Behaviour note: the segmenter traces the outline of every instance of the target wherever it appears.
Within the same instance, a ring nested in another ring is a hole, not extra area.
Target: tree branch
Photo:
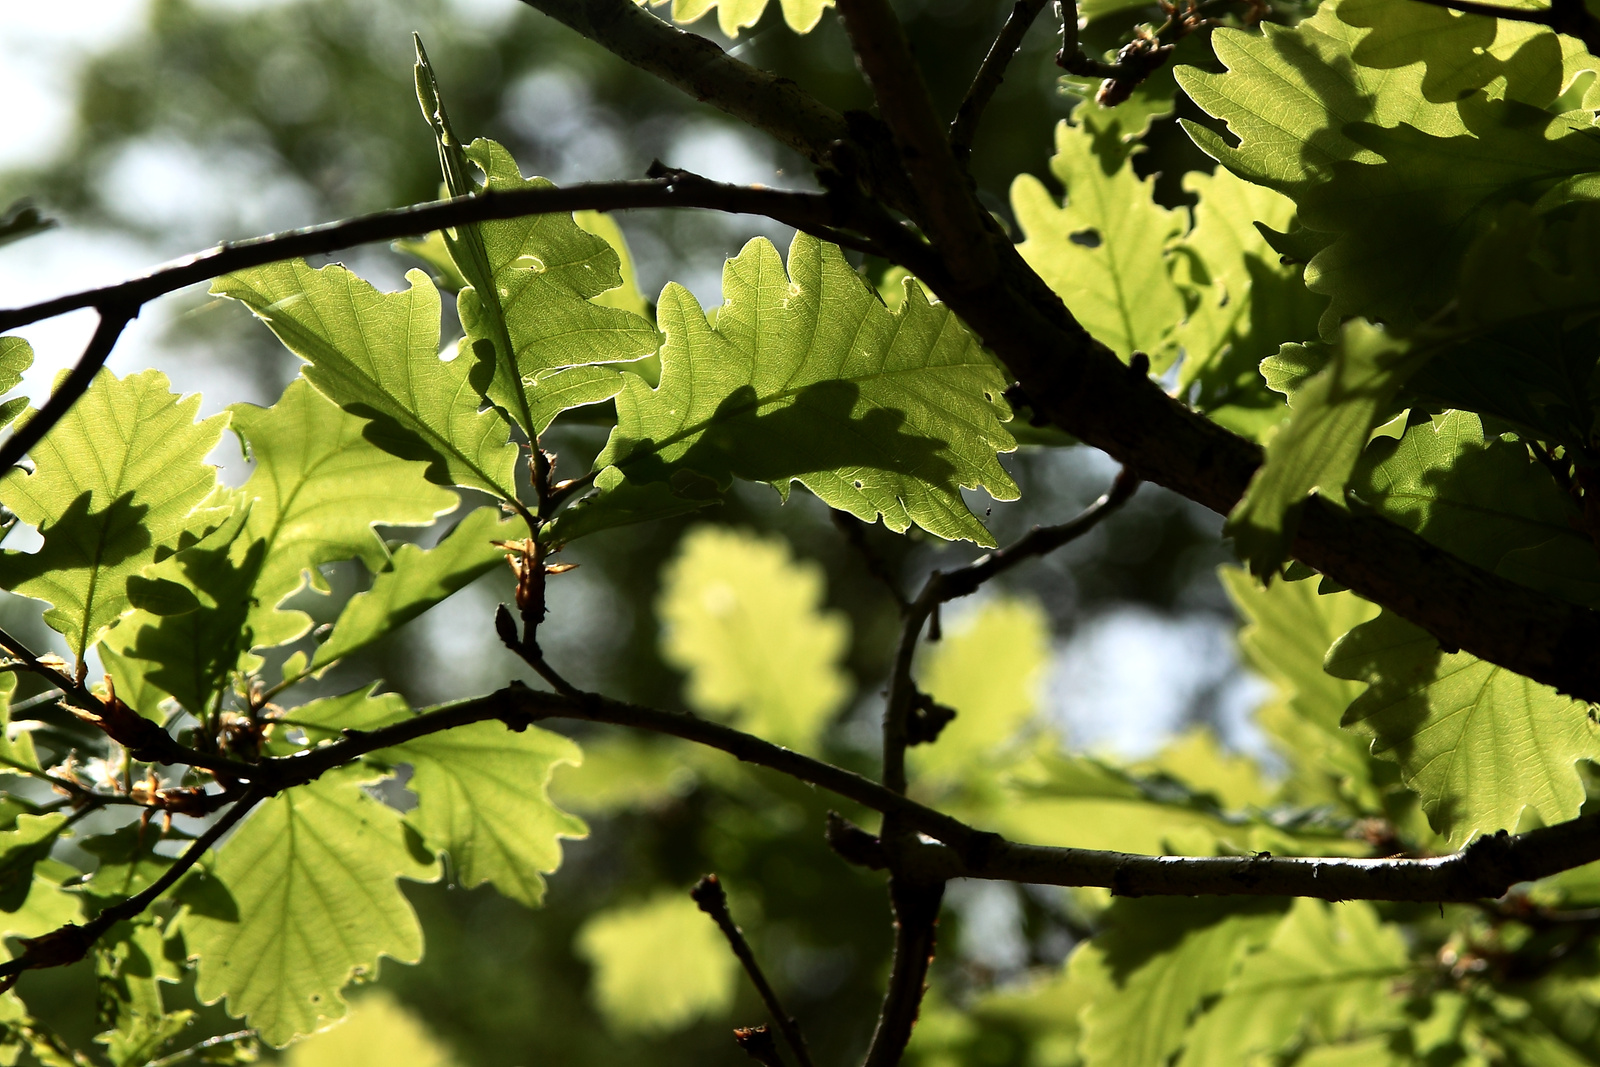
[[[920,696],[910,671],[924,625],[941,604],[973,593],[986,581],[1028,559],[1044,555],[1088,533],[1130,498],[1139,485],[1139,479],[1124,467],[1109,491],[1073,519],[1057,526],[1035,528],[1012,545],[987,554],[967,566],[947,573],[935,571],[929,576],[917,598],[904,608],[902,630],[892,669],[883,722],[883,780],[886,787],[902,793],[906,788],[904,757],[906,746],[933,739],[952,713],[943,708],[944,718],[913,734],[912,721]]]
[[[801,1067],[812,1067],[812,1062],[802,1033],[795,1018],[786,1011],[764,974],[741,930],[732,918],[727,905],[726,895],[716,875],[710,874],[702,878],[691,891],[691,896],[699,907],[715,921],[761,997],[776,1025],[793,1051]]]
[[[1046,0],[1016,0],[1006,21],[982,63],[949,129],[949,138],[954,155],[960,162],[966,160],[983,114],[1002,82],[1007,68],[1017,52],[1027,32],[1045,5]]]
[[[869,81],[882,116],[891,133],[919,202],[926,208],[918,219],[929,233],[955,283],[966,286],[981,284],[995,276],[994,227],[968,184],[915,63],[901,25],[886,0],[839,0],[838,6],[860,66]]]
[[[928,970],[935,952],[937,921],[944,890],[944,881],[923,882],[896,872],[890,879],[890,894],[894,913],[895,939],[892,967],[880,1016],[863,1067],[894,1067],[900,1063],[911,1037],[925,991]]]

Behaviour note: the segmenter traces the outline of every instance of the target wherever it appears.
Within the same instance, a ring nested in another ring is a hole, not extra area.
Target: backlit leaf
[[[941,537],[991,543],[991,537],[962,501],[960,489],[984,487],[997,499],[1013,499],[1017,489],[995,455],[1015,446],[1005,428],[1004,375],[945,306],[930,304],[918,283],[908,281],[904,306],[891,314],[862,282],[837,249],[802,233],[794,237],[787,273],[777,251],[764,239],[756,239],[724,267],[724,303],[713,327],[688,291],[672,284],[663,292],[657,318],[667,337],[659,389],[631,376],[617,399],[618,423],[596,466],[616,466],[632,485],[664,483],[679,495],[704,500],[736,477],[772,483],[783,492],[797,480],[831,506],[900,531],[914,523]],[[604,494],[587,507],[590,523],[604,506]]]
[[[1426,357],[1364,322],[1347,323],[1326,366],[1293,394],[1290,419],[1268,443],[1265,463],[1255,472],[1245,495],[1230,514],[1225,531],[1234,538],[1236,550],[1256,575],[1272,574],[1286,557],[1298,526],[1299,512],[1307,495],[1314,493],[1341,504],[1345,488],[1371,430],[1411,371]]]
[[[364,995],[354,1002],[345,1021],[331,1029],[294,1044],[283,1058],[288,1067],[398,1067],[452,1067],[456,1062],[444,1045],[428,1031],[421,1019],[381,991]]]
[[[302,373],[324,394],[351,413],[372,422],[364,432],[370,442],[403,459],[428,461],[428,478],[438,484],[479,488],[503,499],[515,499],[514,467],[519,451],[508,439],[509,426],[492,411],[480,412],[481,392],[472,375],[479,362],[471,351],[462,350],[450,361],[439,358],[440,310],[438,291],[421,271],[408,272],[409,289],[384,294],[337,263],[316,270],[297,259],[228,275],[216,281],[211,291],[242,301],[273,330],[289,349],[309,362]]]
[[[501,894],[533,908],[542,902],[545,886],[542,875],[555,870],[561,863],[560,839],[587,836],[583,821],[555,807],[546,793],[551,772],[560,763],[578,764],[583,759],[576,742],[533,726],[516,733],[491,720],[441,732],[382,752],[379,757],[411,764],[414,772],[407,785],[417,797],[417,805],[405,818],[431,848],[447,853],[454,878],[467,889],[489,881]]]
[[[944,726],[934,744],[916,746],[907,755],[916,779],[947,782],[992,759],[998,749],[1012,741],[1039,710],[1044,671],[1048,663],[1050,632],[1048,619],[1035,600],[999,599],[986,602],[962,623],[946,628],[940,642],[927,646],[919,672],[920,687],[936,701],[957,711],[956,718]]]
[[[1018,246],[1019,252],[1061,298],[1083,326],[1126,361],[1134,350],[1146,352],[1156,373],[1163,371],[1176,357],[1175,329],[1186,315],[1183,297],[1170,275],[1166,246],[1184,231],[1183,213],[1155,203],[1149,181],[1138,178],[1129,159],[1107,174],[1109,162],[1096,155],[1092,131],[1063,122],[1058,125],[1052,171],[1066,188],[1066,204],[1059,206],[1040,180],[1024,173],[1011,187],[1013,209],[1028,239]]]
[[[370,589],[353,597],[340,615],[327,641],[318,648],[309,668],[315,670],[375,642],[443,600],[497,566],[504,564],[505,552],[490,542],[514,538],[518,532],[527,533],[520,519],[500,515],[497,508],[485,507],[473,511],[431,550],[407,544],[395,551],[386,568],[377,574]]]
[[[783,542],[714,527],[701,527],[685,537],[678,556],[666,568],[657,611],[664,627],[663,658],[688,673],[688,699],[699,711],[736,720],[741,727],[776,743],[801,750],[815,750],[823,728],[851,693],[850,680],[839,664],[850,640],[846,618],[824,608],[824,575],[814,563],[795,563]]]
[[[717,14],[718,28],[723,35],[732,38],[738,36],[739,30],[753,26],[758,22],[768,6],[769,0],[672,0],[671,16],[674,22],[690,23],[698,20],[715,7]],[[816,26],[825,10],[833,5],[833,0],[780,0],[784,21],[796,33],[807,33]],[[662,6],[668,0],[648,0],[651,6]],[[635,0],[641,7],[647,0]]]
[[[1333,904],[1300,898],[1294,904],[1263,949],[1248,957],[1223,989],[1221,999],[1198,1019],[1188,1035],[1177,1067],[1234,1067],[1259,1054],[1282,1052],[1304,1037],[1321,1042],[1400,1026],[1404,1004],[1395,987],[1408,970],[1408,952],[1398,927],[1383,923],[1371,905],[1360,902]]]
[[[44,621],[64,635],[73,654],[79,658],[130,608],[126,582],[186,534],[221,517],[200,507],[216,485],[215,468],[203,462],[229,421],[222,414],[195,423],[201,397],[171,394],[167,377],[153,370],[121,378],[102,370],[82,397],[33,449],[34,473],[13,469],[0,478],[0,502],[41,531],[43,545],[37,553],[0,552],[0,586],[50,603]]]
[[[1476,831],[1516,829],[1526,808],[1549,825],[1576,816],[1585,796],[1576,761],[1600,757],[1600,740],[1586,704],[1463,652],[1444,653],[1427,632],[1387,612],[1347,633],[1328,653],[1327,670],[1335,676],[1369,683],[1369,689],[1348,708],[1345,723],[1373,736],[1373,754],[1397,762],[1404,782],[1419,794],[1433,829],[1458,843]]]
[[[376,975],[380,955],[411,963],[422,956],[422,930],[395,879],[430,880],[438,875],[435,862],[419,858],[398,813],[367,796],[360,784],[372,772],[355,768],[329,774],[310,785],[294,788],[263,803],[218,850],[213,874],[231,895],[238,912],[231,919],[190,908],[181,920],[185,943],[198,962],[197,995],[207,1004],[226,997],[228,1012],[245,1016],[266,1043],[281,1047],[344,1016],[347,1007],[340,991],[354,977]]]

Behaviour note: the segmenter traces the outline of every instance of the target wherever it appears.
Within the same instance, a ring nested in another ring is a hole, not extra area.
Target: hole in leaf
[[[1076,244],[1088,248],[1098,248],[1102,243],[1102,239],[1098,229],[1089,228],[1069,234],[1069,240]]]

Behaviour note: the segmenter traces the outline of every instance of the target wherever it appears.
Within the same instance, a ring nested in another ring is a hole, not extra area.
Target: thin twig
[[[1128,468],[1122,469],[1109,491],[1070,521],[1056,526],[1035,528],[1011,545],[994,551],[964,567],[948,572],[934,571],[905,611],[901,635],[892,669],[883,723],[884,770],[882,779],[887,787],[903,793],[906,785],[904,753],[911,741],[909,725],[919,695],[910,672],[923,627],[941,604],[973,593],[985,582],[1024,561],[1047,554],[1088,533],[1130,498],[1141,482]]]
[[[1047,0],[1016,0],[1006,21],[982,63],[950,127],[949,136],[953,152],[958,160],[964,161],[968,158],[982,115],[1002,83],[1007,69],[1032,24],[1044,7]]]
[[[699,881],[691,891],[691,896],[698,906],[715,921],[761,997],[778,1028],[793,1051],[801,1067],[812,1067],[812,1062],[802,1033],[795,1018],[786,1011],[762,970],[741,930],[733,920],[728,908],[726,895],[716,875],[708,874]]]
[[[41,705],[58,701],[65,696],[65,691],[59,688],[52,688],[29,698],[10,704],[9,713],[13,715]]]

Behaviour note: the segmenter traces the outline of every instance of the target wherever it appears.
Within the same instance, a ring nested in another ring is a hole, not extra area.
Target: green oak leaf
[[[577,211],[572,216],[579,227],[609,244],[618,260],[619,285],[590,298],[595,303],[605,307],[614,308],[648,319],[651,315],[649,302],[639,287],[634,261],[624,233],[613,215],[598,211]]]
[[[0,774],[6,773],[8,768],[20,771],[42,770],[33,742],[32,733],[26,724],[20,722],[13,726],[11,704],[17,685],[16,673],[8,672],[0,676]]]
[[[303,379],[296,379],[271,409],[244,404],[230,408],[236,429],[256,467],[239,493],[236,521],[149,571],[149,578],[205,597],[196,610],[167,615],[140,610],[109,639],[115,655],[145,663],[146,680],[162,688],[191,712],[200,713],[229,682],[232,672],[260,667],[249,649],[279,645],[298,639],[310,629],[311,620],[303,611],[278,608],[279,603],[305,586],[327,592],[319,567],[351,558],[362,560],[371,572],[382,572],[390,563],[389,553],[375,526],[425,526],[458,504],[456,495],[427,481],[422,463],[395,457],[366,439],[367,421],[341,409]]]
[[[212,874],[231,896],[237,911],[188,908],[180,922],[188,952],[199,960],[195,994],[207,1005],[225,998],[228,1012],[246,1017],[265,1042],[277,1048],[342,1018],[347,1008],[340,991],[352,978],[375,975],[381,955],[412,963],[422,956],[422,928],[395,879],[433,880],[439,871],[432,858],[420,858],[399,813],[371,798],[361,787],[373,772],[349,767],[265,801],[218,850]]]
[[[0,552],[0,584],[10,591],[49,602],[44,621],[65,636],[73,655],[80,659],[131,606],[127,593],[127,580],[177,546],[183,537],[222,518],[215,510],[202,507],[216,486],[215,468],[203,462],[229,422],[225,414],[195,422],[201,398],[196,393],[184,398],[170,392],[168,378],[153,370],[121,378],[101,370],[82,397],[33,449],[34,472],[13,469],[0,478],[0,502],[41,533],[44,542],[38,553]]]
[[[715,7],[717,13],[718,29],[725,37],[736,38],[740,30],[756,25],[768,6],[770,0],[672,0],[671,16],[674,22],[689,23],[696,22]],[[824,11],[833,5],[833,0],[779,0],[785,23],[796,33],[808,33],[818,24]],[[657,7],[664,5],[669,0],[648,0],[649,5]],[[634,0],[643,7],[647,0]]]
[[[479,411],[483,396],[473,377],[478,360],[464,349],[449,360],[439,358],[440,306],[438,291],[421,271],[408,272],[409,289],[384,294],[337,263],[316,270],[296,259],[228,275],[214,282],[212,292],[241,301],[266,323],[291,351],[308,361],[302,372],[316,388],[352,414],[371,421],[364,433],[373,444],[403,459],[428,461],[428,478],[436,483],[481,489],[505,500],[515,499],[514,469],[519,449],[508,440],[509,425],[493,411]]]
[[[785,543],[741,531],[702,526],[683,539],[678,556],[666,566],[656,612],[663,628],[662,655],[667,662],[688,673],[687,701],[702,713],[737,721],[742,728],[783,746],[814,752],[825,727],[851,693],[852,684],[840,664],[849,642],[849,625],[842,614],[824,610],[825,581],[818,565],[793,561]]]
[[[1573,197],[1594,198],[1584,176],[1600,167],[1600,145],[1588,132],[1593,116],[1583,111],[1560,116],[1544,110],[1564,85],[1560,50],[1551,35],[1450,13],[1421,15],[1407,5],[1344,1],[1324,5],[1292,31],[1267,26],[1261,35],[1223,29],[1214,39],[1222,74],[1183,68],[1178,79],[1199,106],[1227,123],[1238,144],[1192,122],[1186,126],[1198,145],[1240,176],[1294,198],[1313,253],[1305,270],[1308,289],[1332,298],[1323,320],[1325,336],[1343,318],[1358,314],[1405,329],[1427,319],[1453,296],[1455,270],[1470,242],[1509,200],[1548,206]]]
[[[1213,419],[1232,430],[1260,439],[1285,415],[1282,399],[1271,394],[1258,369],[1262,360],[1277,353],[1281,345],[1315,336],[1322,300],[1306,290],[1297,267],[1283,264],[1258,227],[1286,229],[1293,221],[1293,202],[1264,186],[1251,184],[1220,168],[1212,176],[1195,171],[1185,176],[1184,189],[1199,196],[1194,227],[1176,247],[1178,266],[1186,267],[1198,302],[1176,334],[1184,354],[1178,373],[1178,391]]]
[[[281,717],[268,738],[266,751],[273,756],[289,755],[301,750],[303,746],[286,736],[281,727],[292,727],[305,735],[305,743],[311,745],[338,739],[345,730],[371,731],[400,721],[412,715],[408,703],[398,693],[377,693],[378,683],[374,682],[346,693],[320,698],[289,710]]]
[[[1260,951],[1248,956],[1222,989],[1221,998],[1200,1016],[1189,1032],[1176,1067],[1234,1067],[1262,1054],[1283,1052],[1306,1038],[1319,1043],[1342,1039],[1358,1033],[1384,1032],[1402,1023],[1405,1002],[1396,985],[1409,973],[1409,954],[1399,926],[1384,923],[1371,905],[1360,901],[1335,904],[1299,898]]]
[[[908,762],[919,784],[948,784],[997,761],[1041,708],[1041,687],[1050,654],[1050,624],[1042,608],[1032,599],[996,598],[985,603],[965,619],[946,626],[940,641],[926,647],[918,670],[919,686],[936,702],[954,710],[957,716],[944,726],[934,744],[917,746],[908,753]]]
[[[1003,373],[945,306],[931,304],[916,281],[906,282],[906,300],[898,313],[887,310],[835,248],[803,233],[794,238],[787,271],[772,243],[758,237],[724,267],[724,303],[713,327],[688,290],[670,284],[662,295],[657,318],[667,337],[658,389],[631,375],[617,399],[618,423],[595,468],[616,467],[632,486],[663,482],[680,496],[705,502],[736,477],[772,483],[783,493],[797,480],[831,506],[902,532],[913,522],[940,537],[992,544],[992,537],[961,500],[960,489],[984,487],[997,499],[1013,499],[1018,491],[996,456],[1015,447],[1001,422],[1009,417]],[[603,492],[585,513],[592,525],[605,505]],[[566,541],[558,520],[550,537]]]
[[[566,396],[578,404],[608,400],[622,385],[618,374],[591,365],[635,360],[654,353],[660,341],[652,325],[639,315],[592,302],[592,298],[622,285],[619,256],[604,238],[587,232],[568,214],[534,215],[464,226],[443,233],[443,241],[465,285],[458,291],[457,312],[466,335],[461,347],[494,367],[485,395],[513,418],[529,437],[537,436],[560,409],[551,407],[550,396]],[[554,186],[543,179],[525,180],[510,153],[501,144],[481,138],[464,149],[449,122],[427,55],[417,37],[416,83],[419,102],[436,138],[446,189],[454,198]],[[471,175],[473,165],[485,176],[481,185]],[[575,375],[561,369],[586,367]]]
[[[1291,419],[1267,442],[1265,463],[1255,472],[1245,494],[1228,517],[1225,531],[1234,539],[1236,550],[1258,576],[1272,575],[1287,557],[1305,498],[1314,492],[1335,503],[1342,503],[1346,485],[1380,413],[1385,413],[1403,382],[1430,354],[1429,349],[1416,349],[1387,335],[1384,331],[1358,320],[1347,324],[1325,367],[1298,387],[1291,400]]]
[[[1086,1067],[1128,1067],[1135,1064],[1165,1064],[1183,1045],[1193,1014],[1210,998],[1221,993],[1246,955],[1266,943],[1280,924],[1284,904],[1274,901],[1241,901],[1222,898],[1173,898],[1157,900],[1116,900],[1105,915],[1106,930],[1081,945],[1068,961],[1069,982],[1089,988],[1093,998],[1080,1017],[1083,1030],[1080,1052]]]
[[[424,550],[413,544],[402,545],[395,551],[384,569],[376,573],[371,589],[356,595],[344,607],[325,643],[318,648],[308,667],[313,672],[378,640],[413,619],[505,561],[505,552],[490,542],[515,538],[518,532],[527,533],[520,519],[504,517],[496,507],[482,507],[470,513],[433,549]]]
[[[595,913],[577,933],[576,949],[594,968],[593,1000],[612,1029],[620,1032],[659,1033],[680,1029],[699,1016],[718,1016],[732,1007],[738,965],[712,920],[683,892],[669,892],[640,903]]]
[[[17,912],[30,898],[35,882],[35,866],[46,858],[66,827],[67,815],[57,812],[39,815],[23,813],[17,816],[14,828],[0,833],[0,912]]]
[[[1451,411],[1408,427],[1400,441],[1381,437],[1368,449],[1351,481],[1350,490],[1364,503],[1461,559],[1494,572],[1510,553],[1517,553],[1518,573],[1509,576],[1525,579],[1532,552],[1562,560],[1562,575],[1547,583],[1533,580],[1548,592],[1580,599],[1600,588],[1600,559],[1591,540],[1577,530],[1580,510],[1520,441],[1485,435],[1480,418],[1471,412]]]
[[[354,1005],[346,1021],[340,1025],[294,1044],[281,1061],[288,1067],[383,1067],[402,1064],[406,1067],[458,1067],[458,1062],[443,1043],[429,1031],[424,1018],[404,1007],[383,990],[365,993]]]
[[[31,345],[24,339],[14,336],[0,336],[0,394],[9,392],[20,384],[24,372],[32,365],[34,355]],[[0,402],[0,428],[7,426],[25,410],[28,404],[27,397],[14,397]]]
[[[1433,829],[1458,843],[1475,833],[1517,828],[1527,811],[1550,825],[1576,816],[1586,796],[1576,762],[1600,756],[1600,740],[1586,704],[1464,652],[1445,653],[1427,632],[1388,612],[1346,633],[1327,654],[1326,669],[1336,677],[1367,682],[1369,687],[1346,711],[1344,723],[1372,737],[1372,754],[1398,764],[1403,781],[1418,794]]]
[[[1052,171],[1066,188],[1066,204],[1060,207],[1039,179],[1025,173],[1014,181],[1011,192],[1013,210],[1027,238],[1017,250],[1061,298],[1083,326],[1126,361],[1136,349],[1149,355],[1153,372],[1162,373],[1178,354],[1174,331],[1187,313],[1183,296],[1172,277],[1166,247],[1184,231],[1183,213],[1155,203],[1150,182],[1137,176],[1129,159],[1123,159],[1108,173],[1111,162],[1097,155],[1092,130],[1063,122],[1058,125]]]
[[[454,879],[466,889],[489,882],[502,894],[531,908],[541,904],[545,888],[543,875],[554,871],[562,861],[560,838],[582,838],[589,832],[582,820],[557,808],[547,796],[548,781],[556,765],[581,763],[582,755],[575,741],[534,727],[512,733],[500,722],[485,721],[438,733],[381,752],[378,758],[411,764],[414,773],[407,783],[418,804],[405,818],[430,847],[448,855]]]
[[[1340,727],[1344,712],[1363,691],[1359,682],[1334,677],[1322,669],[1327,652],[1346,632],[1376,617],[1380,608],[1348,591],[1319,595],[1314,581],[1277,581],[1263,585],[1238,568],[1224,567],[1218,572],[1223,585],[1246,622],[1238,640],[1249,664],[1273,684],[1274,693],[1255,716],[1288,764],[1292,800],[1304,804],[1333,803],[1349,809],[1352,814],[1376,814],[1383,810],[1366,741]]]

